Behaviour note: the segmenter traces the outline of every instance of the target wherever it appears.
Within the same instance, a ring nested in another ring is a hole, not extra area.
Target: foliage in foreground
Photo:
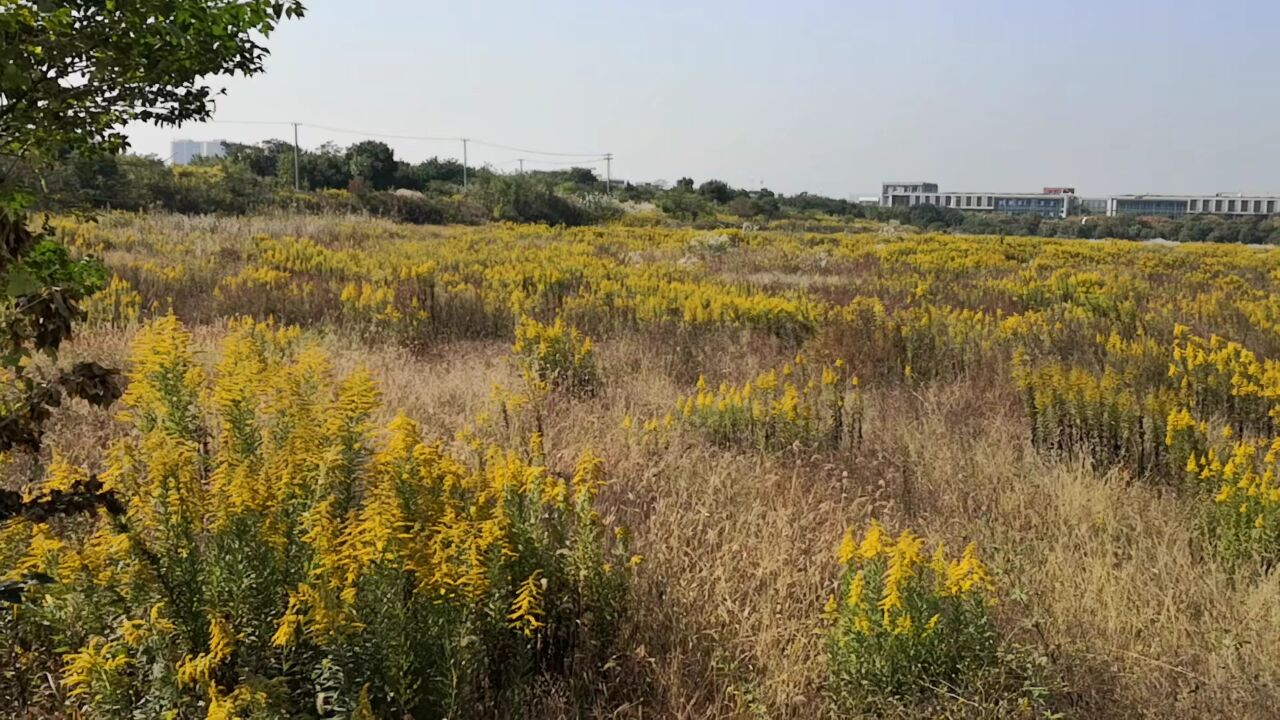
[[[438,717],[513,701],[532,675],[580,668],[608,647],[623,610],[631,566],[624,535],[607,528],[592,506],[603,480],[601,461],[587,453],[571,477],[559,477],[543,465],[538,448],[523,454],[473,442],[459,450],[425,440],[414,422],[400,415],[380,435],[371,421],[379,406],[378,389],[361,370],[338,381],[322,352],[301,342],[298,331],[245,321],[235,325],[212,377],[193,357],[189,334],[169,316],[144,327],[135,341],[124,415],[135,431],[111,449],[103,483],[129,501],[123,520],[8,525],[0,536],[0,567],[6,577],[41,571],[56,580],[5,618],[0,648],[35,694],[46,670],[60,678],[73,708],[98,718],[153,717],[174,710],[182,717],[387,716]],[[67,487],[83,480],[86,472],[59,460],[49,471],[44,489]],[[61,655],[62,668],[41,664]]]
[[[996,703],[1011,713],[1034,712],[1044,691],[1014,677],[1017,670],[1009,667],[1011,656],[1003,651],[988,609],[994,602],[996,586],[972,542],[955,558],[940,543],[930,552],[922,539],[905,530],[895,538],[874,520],[860,539],[848,529],[836,553],[841,573],[836,594],[829,598],[825,609],[828,625],[827,646],[831,688],[837,706],[847,712],[876,714],[978,694],[990,694],[990,684],[1015,682],[1014,692],[1002,689]]]

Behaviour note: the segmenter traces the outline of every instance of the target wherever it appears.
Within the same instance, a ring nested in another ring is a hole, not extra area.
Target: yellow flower
[[[512,606],[512,610],[508,617],[510,626],[521,631],[525,635],[531,637],[534,631],[544,626],[540,619],[542,615],[542,594],[544,586],[540,581],[541,570],[535,570],[521,585]]]
[[[872,521],[858,549],[858,556],[865,560],[869,560],[878,556],[884,549],[884,532],[883,528],[878,521]]]
[[[194,657],[188,655],[179,662],[177,670],[179,685],[207,685],[211,683],[212,674],[220,664],[230,657],[235,645],[235,636],[229,624],[223,617],[216,617],[210,621],[210,638],[208,651]]]
[[[837,560],[842,565],[848,565],[855,557],[857,553],[857,545],[855,541],[852,529],[846,529],[836,553]]]

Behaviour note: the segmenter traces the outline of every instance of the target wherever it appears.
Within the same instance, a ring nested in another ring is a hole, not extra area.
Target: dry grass
[[[1280,702],[1280,578],[1227,574],[1206,557],[1187,498],[1076,464],[1043,459],[1030,446],[1018,404],[1006,377],[985,373],[918,390],[869,390],[865,441],[845,452],[765,454],[717,448],[681,433],[662,451],[645,450],[623,426],[623,417],[664,414],[700,372],[713,379],[742,379],[774,364],[791,349],[747,335],[720,336],[699,347],[635,334],[604,342],[599,350],[606,390],[590,400],[554,400],[543,418],[550,461],[564,472],[583,447],[605,456],[613,482],[605,495],[606,509],[632,530],[635,550],[643,555],[624,643],[611,666],[590,680],[588,708],[581,707],[581,688],[546,687],[534,706],[542,716],[814,718],[833,715],[825,686],[821,608],[836,579],[832,549],[844,529],[876,517],[892,527],[908,527],[953,547],[977,540],[1003,588],[997,617],[1005,635],[1043,661],[1042,678],[1056,685],[1053,706],[1069,716],[1096,718],[1167,717],[1274,717]],[[419,355],[394,346],[369,346],[344,335],[320,335],[340,371],[362,364],[378,378],[388,407],[407,411],[432,437],[447,438],[493,407],[493,385],[519,386],[504,341],[451,342]],[[60,412],[49,443],[77,462],[93,464],[114,430],[106,414],[75,405]],[[70,353],[122,364],[129,333],[101,330],[81,336]],[[257,221],[253,231],[340,238],[341,226],[282,217]],[[197,342],[210,356],[222,327],[197,327]],[[228,230],[215,220],[191,220],[211,237]],[[808,286],[826,283],[773,274],[771,282]],[[246,225],[229,226],[242,237]]]
[[[832,713],[825,694],[820,609],[833,584],[832,546],[844,528],[875,516],[892,526],[909,526],[954,546],[974,538],[982,544],[1005,588],[999,619],[1008,634],[1042,654],[1067,689],[1056,699],[1062,710],[1080,717],[1270,717],[1280,696],[1280,581],[1224,575],[1203,556],[1186,505],[1176,497],[1080,466],[1043,460],[1026,443],[1024,421],[991,397],[984,383],[960,382],[923,391],[873,393],[869,399],[867,437],[860,449],[844,453],[766,455],[718,449],[682,435],[661,453],[644,450],[622,426],[623,415],[654,413],[670,407],[685,386],[669,377],[674,359],[650,352],[642,338],[624,338],[601,348],[607,391],[595,400],[555,403],[544,420],[551,459],[565,470],[582,447],[592,447],[608,458],[613,481],[606,498],[609,509],[633,531],[636,551],[644,555],[625,646],[594,692],[596,714],[614,717],[822,717]],[[436,437],[447,437],[492,407],[492,385],[519,383],[502,342],[457,343],[422,357],[394,347],[367,347],[331,334],[320,338],[340,371],[362,364],[379,380],[389,406],[404,409]],[[107,414],[75,405],[60,414],[49,443],[77,461],[93,464],[114,430]],[[80,336],[70,353],[123,362],[128,333],[100,331]],[[548,713],[577,714],[568,699],[550,687],[539,706]],[[194,334],[210,363],[222,327],[205,325]],[[749,372],[737,367],[745,346],[706,371],[728,377]]]

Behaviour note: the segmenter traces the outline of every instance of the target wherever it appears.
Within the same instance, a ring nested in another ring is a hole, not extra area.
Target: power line
[[[307,123],[298,123],[300,125],[314,129],[361,136],[391,139],[456,142],[462,139],[458,137],[430,136],[408,135],[374,132],[332,127]]]
[[[210,123],[246,125],[277,125],[284,126],[293,125],[331,132],[361,136],[391,139],[447,142],[445,141],[460,141],[465,138],[454,136],[437,136],[389,133],[338,127],[303,122],[244,120],[209,120]],[[485,147],[529,154],[560,157],[601,157],[606,153],[580,153],[536,150],[467,138],[469,142]]]
[[[562,166],[585,165],[592,165],[607,161],[605,157],[601,156],[596,158],[590,158],[568,161],[562,161],[544,160],[533,158],[523,158],[512,160],[503,161],[500,163],[490,163],[493,164],[508,164],[520,161],[542,165]]]
[[[262,121],[240,120],[214,120],[210,119],[202,122],[213,124],[249,125],[274,125],[283,126],[292,125],[293,123],[289,121]]]
[[[531,154],[552,156],[569,157],[591,157],[602,156],[604,153],[573,153],[542,151],[504,145],[478,140],[470,140],[476,144],[491,148]]]
[[[605,162],[611,170],[612,153],[577,153],[537,150],[474,139],[461,137],[421,135],[386,133],[291,121],[251,120],[232,120],[212,119],[204,122],[215,124],[269,126],[292,126],[295,138],[295,154],[297,150],[297,131],[299,126],[322,131],[366,137],[386,139],[439,142],[461,142],[463,147],[464,187],[466,183],[467,152],[468,142],[484,147],[528,154],[552,157],[577,158],[569,161],[554,161],[531,158],[520,158],[515,161],[520,163],[522,173],[524,161],[546,165],[589,165]]]

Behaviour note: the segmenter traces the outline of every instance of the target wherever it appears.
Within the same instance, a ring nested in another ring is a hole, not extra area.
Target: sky
[[[263,75],[213,80],[228,93],[218,99],[214,123],[171,128],[130,126],[134,152],[167,157],[173,138],[248,140],[290,137],[296,120],[303,147],[359,142],[362,134],[316,129],[320,126],[380,134],[470,138],[523,151],[470,144],[468,163],[512,171],[523,156],[528,170],[574,159],[522,151],[614,154],[613,177],[639,181],[719,178],[736,186],[846,197],[876,193],[883,180],[923,180],[954,191],[1034,191],[1044,186],[1072,186],[1085,196],[1130,193],[1280,192],[1280,4],[1272,0],[1077,0],[1067,3],[996,0],[947,1],[775,0],[521,1],[307,0],[307,17],[286,23],[266,41],[271,53]],[[401,160],[461,156],[461,142],[386,139]]]

